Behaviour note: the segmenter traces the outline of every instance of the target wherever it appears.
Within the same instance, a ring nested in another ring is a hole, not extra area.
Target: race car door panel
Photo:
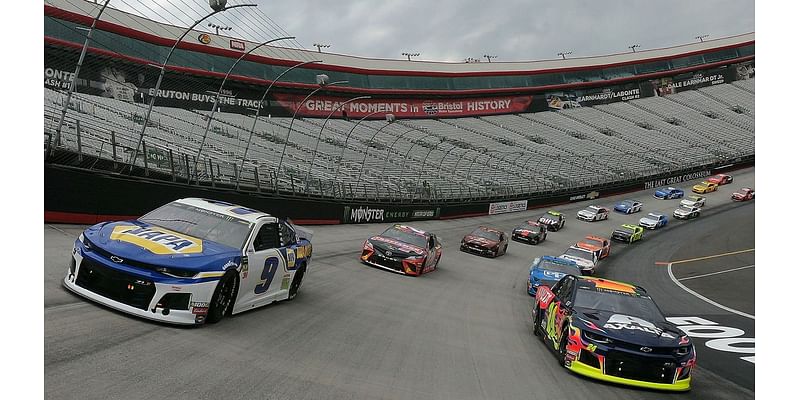
[[[257,233],[253,236],[246,249],[246,255],[248,259],[248,272],[246,276],[240,275],[240,285],[237,300],[234,306],[234,313],[256,307],[273,301],[276,293],[281,286],[282,272],[286,270],[286,263],[285,258],[281,251],[278,224],[272,221],[266,221],[261,223],[255,228]]]
[[[546,322],[545,334],[553,346],[556,351],[562,335],[562,327],[572,305],[572,293],[575,286],[575,277],[567,275],[553,287],[553,292],[555,296],[547,307],[544,312],[544,319]]]

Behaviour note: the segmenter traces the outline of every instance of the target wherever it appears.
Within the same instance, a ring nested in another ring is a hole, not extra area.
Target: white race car
[[[680,205],[683,205],[691,207],[702,207],[704,206],[706,202],[706,198],[702,196],[695,195],[691,195],[684,198],[686,199],[681,200]]]
[[[584,275],[593,275],[597,266],[602,249],[598,249],[593,251],[573,245],[569,248],[559,257],[562,258],[573,261],[578,265]]]
[[[590,222],[608,219],[609,211],[607,208],[599,206],[592,205],[582,210],[577,213],[577,219],[583,220],[589,222]]]
[[[280,300],[293,299],[297,294],[311,258],[311,232],[295,226],[290,222],[259,211],[225,202],[194,198],[173,201],[135,220],[99,223],[85,230],[75,242],[68,270],[63,282],[68,289],[86,298],[127,313],[146,318],[176,324],[198,324],[218,321],[224,317]]]
[[[674,211],[673,214],[674,217],[680,219],[690,219],[698,217],[700,214],[701,208],[697,206],[693,207],[682,205]]]

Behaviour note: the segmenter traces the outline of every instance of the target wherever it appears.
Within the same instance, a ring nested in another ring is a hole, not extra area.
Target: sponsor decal
[[[355,208],[345,207],[345,219],[351,223],[374,222],[384,222],[384,217],[385,209],[381,208],[372,208],[362,206]]]
[[[286,273],[288,274],[284,274],[281,283],[281,290],[285,290],[289,288],[290,278],[290,274]]]
[[[551,301],[554,296],[553,292],[541,285],[537,291],[537,295],[536,296],[538,301],[542,304],[547,304]]]
[[[577,201],[589,199],[594,199],[600,196],[600,192],[594,191],[585,194],[575,195],[570,197],[568,201]]]
[[[198,34],[197,40],[201,43],[206,44],[206,45],[211,43],[211,36],[208,34],[204,33],[199,35]]]
[[[652,323],[637,317],[620,314],[613,314],[603,326],[603,328],[615,330],[637,330],[669,338],[675,338],[675,336],[657,327]]]
[[[287,268],[291,268],[290,269],[294,267],[296,262],[296,257],[295,252],[293,249],[287,248],[286,251],[286,258]]]
[[[488,212],[490,216],[491,215],[506,213],[525,211],[527,208],[528,200],[521,200],[519,201],[511,201],[494,203],[490,203]]]
[[[192,307],[201,307],[201,308],[205,307],[205,308],[209,307],[209,302],[191,302],[190,305]]]
[[[248,276],[249,271],[248,260],[246,256],[242,258],[241,267],[241,279],[246,279]]]
[[[244,51],[245,49],[245,44],[243,41],[231,39],[230,42],[230,48],[236,50]]]
[[[199,315],[197,316],[203,315],[207,315],[209,310],[208,307],[192,307],[192,314]]]
[[[681,175],[672,176],[672,177],[645,182],[644,189],[652,189],[658,187],[680,183],[692,180],[706,177],[711,175],[712,171],[710,170],[704,170],[702,171],[698,171]]]
[[[433,210],[414,210],[412,214],[413,219],[414,218],[431,218],[435,216],[437,211]]]
[[[119,225],[114,228],[110,236],[110,240],[117,240],[126,242],[140,246],[155,254],[163,255],[176,254],[192,254],[199,253],[203,251],[201,239],[196,238],[166,229],[150,227],[143,227],[132,225]]]

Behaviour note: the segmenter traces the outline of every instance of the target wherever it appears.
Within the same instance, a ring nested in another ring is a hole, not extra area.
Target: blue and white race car
[[[649,229],[657,229],[667,225],[668,219],[665,215],[656,213],[648,213],[648,215],[640,219],[639,226]]]
[[[666,187],[662,188],[656,190],[653,196],[658,199],[672,199],[683,198],[684,194],[684,190],[672,187]]]
[[[536,295],[539,286],[544,285],[551,287],[564,276],[570,274],[578,276],[581,274],[581,268],[573,261],[562,258],[549,256],[534,259],[529,271],[528,288],[528,294],[532,296]]]
[[[69,267],[63,282],[65,287],[79,295],[118,310],[141,317],[176,324],[198,324],[218,321],[226,316],[296,296],[308,267],[312,252],[311,233],[283,220],[262,212],[225,202],[194,198],[173,201],[135,220],[99,223],[85,230],[75,242]]]
[[[637,213],[637,212],[641,211],[642,203],[638,201],[628,199],[622,201],[618,203],[614,206],[614,210],[620,212],[627,214]]]

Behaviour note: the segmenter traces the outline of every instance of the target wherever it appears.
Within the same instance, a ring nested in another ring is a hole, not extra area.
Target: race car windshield
[[[244,220],[212,211],[181,203],[173,202],[158,208],[143,216],[139,220],[187,235],[214,242],[238,249],[242,249],[250,231],[250,223]]]
[[[650,213],[650,214],[647,215],[648,219],[656,220],[656,221],[660,219],[660,216],[655,214]]]
[[[497,233],[481,229],[475,229],[471,234],[471,235],[495,241],[499,241],[499,236]]]
[[[628,233],[633,234],[635,232],[634,229],[627,227],[623,227],[625,226],[621,227],[620,226],[619,230]]]
[[[581,250],[573,248],[569,248],[564,254],[570,256],[582,258],[588,260],[592,260],[592,253],[588,251]]]
[[[391,238],[423,248],[427,248],[427,240],[424,236],[404,231],[395,227],[391,227],[381,234],[382,236]]]
[[[566,274],[573,274],[575,275],[580,274],[580,269],[575,266],[562,264],[553,262],[548,260],[543,260],[539,265],[538,269],[547,270],[561,273]]]
[[[665,319],[653,300],[648,297],[638,296],[610,290],[602,291],[581,288],[577,293],[575,297],[575,307],[619,313],[638,317],[651,322],[664,322]]]
[[[692,208],[685,205],[683,205],[679,208],[684,211],[691,212],[692,210]]]
[[[630,207],[633,206],[633,201],[627,200],[625,201],[623,201],[619,204]]]
[[[597,247],[601,247],[603,246],[603,242],[599,240],[595,239],[585,238],[583,241],[583,242]]]
[[[599,211],[597,209],[589,208],[585,209],[584,208],[583,212],[591,214],[595,214]]]

